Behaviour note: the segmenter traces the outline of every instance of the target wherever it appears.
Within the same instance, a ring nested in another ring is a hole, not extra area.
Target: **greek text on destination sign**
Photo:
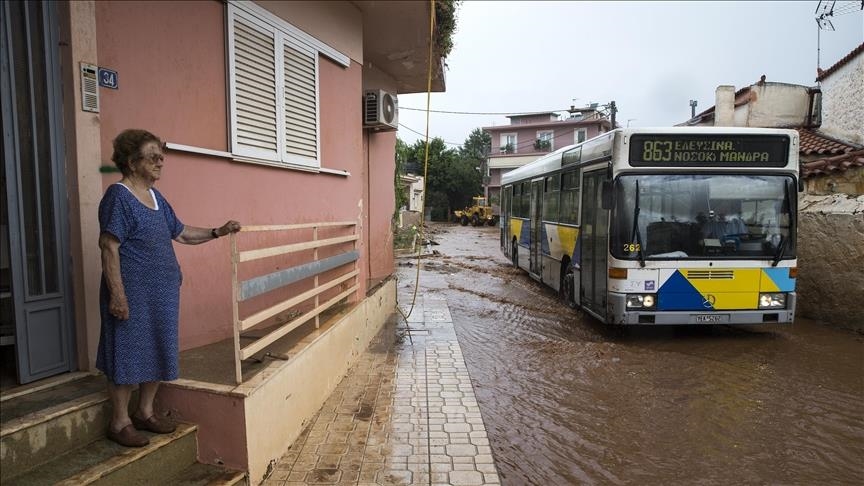
[[[789,137],[784,135],[736,135],[714,134],[698,135],[694,134],[678,135],[660,134],[656,135],[646,134],[635,134],[630,137],[630,165],[635,166],[684,167],[730,167],[782,167],[787,164],[789,151]]]

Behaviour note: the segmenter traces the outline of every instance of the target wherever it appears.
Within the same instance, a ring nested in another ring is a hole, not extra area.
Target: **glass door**
[[[4,2],[0,8],[0,31],[3,41],[0,53],[2,97],[3,177],[4,208],[2,217],[4,254],[10,255],[2,270],[3,297],[12,308],[3,314],[3,352],[14,343],[19,384],[71,370],[73,360],[73,338],[69,315],[68,254],[65,193],[62,124],[56,6],[51,2]]]
[[[602,182],[605,178],[605,170],[583,173],[581,238],[582,242],[581,305],[600,317],[605,318],[606,310],[608,235],[609,211],[602,209],[601,198]]]
[[[542,241],[541,241],[542,207],[543,179],[531,181],[530,229],[530,243],[529,272],[539,279],[542,270],[541,253]]]

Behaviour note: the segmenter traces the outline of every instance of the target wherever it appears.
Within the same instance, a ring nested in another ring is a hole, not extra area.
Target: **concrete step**
[[[110,414],[110,406],[107,395],[105,376],[84,373],[76,379],[19,393],[14,390],[4,395],[0,404],[0,478],[4,482],[71,450],[104,437]]]
[[[195,463],[168,479],[165,483],[174,486],[244,486],[247,484],[244,472],[227,469],[223,467]]]
[[[22,486],[54,484],[63,486],[84,485],[135,485],[174,484],[170,479],[195,464],[197,450],[196,425],[178,424],[177,430],[170,434],[161,435],[142,432],[150,438],[150,445],[140,448],[125,448],[103,437],[95,441],[73,450],[12,479],[11,483]]]

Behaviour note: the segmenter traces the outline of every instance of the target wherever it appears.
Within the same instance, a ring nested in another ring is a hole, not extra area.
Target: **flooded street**
[[[560,304],[555,293],[514,268],[499,250],[498,229],[432,224],[428,235],[440,245],[431,247],[439,254],[422,258],[421,290],[446,297],[503,485],[624,484],[864,484],[864,336],[799,318],[793,326],[636,328],[620,334],[588,316]],[[400,295],[414,286],[416,259],[397,259]]]

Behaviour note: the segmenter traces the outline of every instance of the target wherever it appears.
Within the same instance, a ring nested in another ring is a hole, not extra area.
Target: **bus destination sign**
[[[647,134],[633,134],[630,138],[630,166],[679,167],[782,167],[787,164],[789,149],[789,137],[781,135],[734,135],[712,134],[699,135],[695,134],[676,135],[662,134],[655,135]]]

